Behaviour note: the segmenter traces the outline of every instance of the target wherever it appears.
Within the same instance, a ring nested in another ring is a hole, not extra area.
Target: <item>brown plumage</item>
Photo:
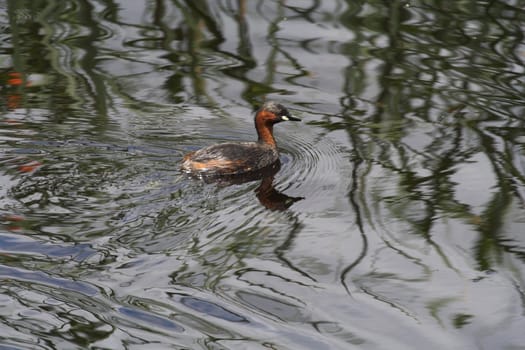
[[[258,141],[254,142],[230,142],[213,145],[188,154],[184,156],[182,164],[182,170],[189,173],[201,173],[211,175],[224,175],[241,174],[260,170],[270,166],[279,160],[279,155],[273,133],[273,125],[283,121],[299,121],[300,119],[292,116],[286,108],[280,104],[270,101],[265,103],[257,112],[255,116],[255,125],[258,136]]]

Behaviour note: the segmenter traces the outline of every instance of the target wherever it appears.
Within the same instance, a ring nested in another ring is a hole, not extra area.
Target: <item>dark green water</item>
[[[525,53],[525,1],[224,1],[19,1],[0,1],[0,349],[525,349]],[[303,123],[284,123],[275,127],[283,166],[274,177],[233,185],[197,181],[181,174],[178,167],[185,153],[216,142],[255,139],[251,111],[265,99],[278,100],[303,119]]]

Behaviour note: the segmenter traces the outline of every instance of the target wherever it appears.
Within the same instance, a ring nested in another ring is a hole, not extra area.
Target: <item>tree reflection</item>
[[[387,38],[388,46],[374,49],[371,60],[381,60],[378,80],[380,92],[370,99],[362,82],[367,73],[364,63],[349,66],[346,72],[346,93],[342,113],[353,147],[353,161],[360,175],[354,178],[354,186],[367,188],[367,175],[377,165],[397,177],[397,194],[379,196],[396,218],[410,224],[414,233],[423,235],[432,245],[433,224],[442,217],[462,217],[476,227],[479,234],[475,255],[481,270],[490,270],[497,261],[493,258],[510,251],[523,261],[523,250],[509,246],[503,220],[509,213],[513,204],[521,206],[525,203],[520,190],[525,183],[522,169],[516,167],[522,157],[517,151],[521,147],[511,135],[523,127],[522,113],[524,109],[516,104],[516,96],[523,94],[523,85],[514,85],[504,99],[500,98],[502,86],[492,67],[498,67],[498,75],[509,81],[516,79],[515,65],[522,60],[502,58],[503,52],[514,52],[524,36],[517,26],[511,25],[521,11],[503,2],[492,2],[489,12],[495,21],[482,21],[486,11],[472,2],[470,6],[434,1],[418,8],[409,8],[402,1],[384,2],[375,1],[370,3],[377,11],[375,16],[368,16],[365,21],[356,16],[351,3],[344,23],[358,38],[348,46],[370,47],[372,42],[382,37]],[[487,204],[479,217],[470,205],[457,199],[455,178],[458,168],[466,166],[478,154],[483,154],[490,163],[497,180],[492,189],[492,198]],[[426,122],[429,139],[422,147],[415,148],[405,141],[419,137],[413,130]],[[360,201],[359,190],[352,189],[349,195],[360,221],[360,208],[375,204]],[[358,120],[355,111],[360,99],[369,106],[370,111]],[[375,36],[369,37],[359,35],[368,32],[376,32]],[[459,15],[450,21],[449,10]],[[510,130],[505,136],[495,130]],[[359,61],[354,52],[349,50],[355,61]],[[421,214],[414,217],[414,207]],[[493,96],[489,105],[487,95]]]
[[[232,107],[255,105],[271,94],[285,98],[311,115],[309,124],[329,138],[335,134],[344,149],[346,192],[351,209],[344,213],[357,228],[362,246],[354,256],[341,256],[343,266],[329,266],[350,294],[355,270],[372,254],[371,232],[384,239],[386,248],[413,262],[403,241],[385,242],[403,230],[425,242],[447,268],[457,269],[438,238],[449,221],[475,233],[470,253],[478,271],[492,271],[507,258],[525,263],[525,247],[520,243],[521,213],[525,207],[524,134],[524,1],[352,1],[233,1],[151,0],[140,2],[76,0],[70,1],[7,1],[1,52],[3,60],[0,76],[5,147],[30,156],[2,155],[3,173],[10,184],[3,194],[7,210],[18,207],[22,213],[5,212],[6,228],[31,230],[65,241],[87,241],[90,224],[93,236],[117,236],[101,266],[117,260],[121,250],[150,253],[154,248],[168,255],[181,247],[173,235],[188,235],[188,255],[198,263],[196,268],[185,262],[173,268],[172,283],[213,289],[228,276],[299,303],[300,299],[293,291],[283,291],[257,280],[261,275],[305,288],[318,283],[315,268],[306,249],[296,258],[289,257],[309,215],[284,210],[300,199],[275,191],[273,174],[262,178],[255,194],[265,208],[239,208],[239,222],[203,228],[191,220],[193,215],[209,215],[219,223],[221,212],[203,209],[199,202],[186,213],[181,188],[155,191],[157,178],[150,174],[169,170],[168,183],[173,177],[173,168],[189,138],[210,136],[184,121],[197,121],[170,108],[201,107],[221,121],[220,126],[227,129]],[[470,314],[458,314],[453,321],[458,328],[471,321]],[[254,269],[250,260],[260,256],[269,265]],[[247,225],[268,213],[274,215],[263,225]],[[40,84],[29,84],[37,74],[43,77]],[[77,141],[96,140],[96,145]]]

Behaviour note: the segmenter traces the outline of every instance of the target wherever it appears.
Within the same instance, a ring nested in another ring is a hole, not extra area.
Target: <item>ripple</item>
[[[87,244],[80,244],[68,246],[39,242],[33,239],[16,235],[8,234],[0,234],[0,251],[4,254],[29,254],[33,256],[33,259],[38,254],[57,259],[62,258],[67,258],[71,257],[73,260],[82,261],[95,254],[97,252]]]
[[[21,281],[25,282],[42,284],[62,290],[66,290],[78,293],[87,296],[93,296],[98,293],[98,289],[92,285],[87,283],[64,278],[57,277],[38,271],[36,272],[28,270],[5,266],[0,266],[0,279],[7,279]]]
[[[320,129],[305,125],[300,133],[291,132],[287,134],[287,138],[280,143],[282,149],[281,154],[283,165],[282,170],[278,173],[279,185],[284,189],[294,193],[306,197],[317,198],[326,194],[328,188],[337,186],[341,183],[340,178],[343,160],[341,151],[335,142]]]
[[[181,303],[191,309],[204,314],[231,322],[247,322],[248,320],[242,316],[210,301],[204,300],[198,298],[192,297],[182,297],[180,300]]]
[[[341,186],[340,175],[342,171],[341,165],[343,161],[342,154],[338,146],[324,130],[306,123],[292,124],[285,123],[276,128],[276,137],[281,155],[281,170],[275,175],[274,187],[279,189],[277,193],[292,196],[290,200],[297,201],[300,197],[320,198],[324,196],[329,196],[327,189]],[[225,212],[219,213],[231,219],[232,216],[248,218],[248,222],[257,219],[257,215],[263,215],[264,209],[256,201],[254,194],[261,181],[233,186],[229,188],[215,188],[193,182],[182,186],[185,200],[196,203],[188,206],[195,212],[195,207],[201,206],[218,209],[225,208]],[[214,134],[214,138],[198,139],[200,145],[184,146],[189,151],[216,142],[224,141],[225,139],[242,140],[253,138],[253,131],[242,127],[240,132],[236,133],[235,138],[231,137],[231,130],[224,130],[224,136],[220,131]],[[242,229],[247,224],[233,220],[227,223],[219,218],[219,224],[217,228],[207,227],[213,231],[222,230]],[[186,225],[190,225],[193,220],[190,215],[186,215],[183,221]],[[205,221],[212,220],[201,213],[205,217]],[[206,128],[214,128],[210,124]],[[196,127],[200,130],[204,127]],[[212,215],[218,213],[212,211]]]
[[[159,327],[164,328],[170,331],[183,332],[184,328],[176,323],[164,317],[161,317],[135,308],[127,307],[120,307],[119,312],[123,315],[131,319],[136,323],[142,328],[146,325],[151,325],[154,330]]]

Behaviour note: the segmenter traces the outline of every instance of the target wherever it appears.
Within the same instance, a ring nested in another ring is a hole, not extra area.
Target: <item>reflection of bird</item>
[[[242,174],[237,174],[217,176],[212,176],[200,175],[199,177],[207,183],[215,183],[222,186],[236,185],[261,179],[261,183],[255,191],[257,197],[262,205],[268,209],[273,210],[285,210],[298,201],[304,199],[304,197],[291,197],[275,189],[273,184],[274,178],[280,169],[281,165],[280,161],[278,160],[270,166],[260,170]]]
[[[257,112],[255,118],[255,125],[258,136],[258,142],[230,142],[213,145],[185,155],[182,164],[182,170],[189,173],[208,175],[227,175],[240,174],[259,171],[259,170],[270,167],[279,161],[279,156],[275,140],[273,136],[273,125],[283,121],[299,121],[300,119],[292,116],[286,108],[280,104],[268,101]]]
[[[304,199],[304,197],[291,197],[287,195],[276,190],[273,185],[274,175],[270,175],[263,178],[259,187],[255,190],[257,197],[262,205],[268,209],[273,210],[285,210],[297,201]]]

